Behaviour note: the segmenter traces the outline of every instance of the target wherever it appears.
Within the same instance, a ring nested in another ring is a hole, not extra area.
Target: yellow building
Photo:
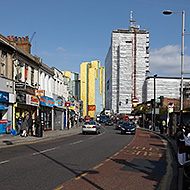
[[[90,62],[83,62],[80,66],[80,74],[81,82],[80,95],[81,99],[83,102],[83,117],[87,115],[89,115],[92,117],[94,117],[102,111],[105,106],[105,68],[102,66],[100,66],[100,61],[92,61]]]

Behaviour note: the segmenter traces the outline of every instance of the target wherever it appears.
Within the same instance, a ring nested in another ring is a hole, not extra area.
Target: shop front
[[[55,104],[54,100],[52,98],[45,96],[41,97],[39,97],[40,103],[40,111],[39,109],[40,113],[41,123],[43,128],[45,131],[48,130],[52,130],[52,110]]]
[[[64,106],[65,102],[65,99],[59,96],[54,96],[54,98],[56,101],[55,100],[54,113],[54,130],[63,130],[66,126],[65,122],[66,118],[64,117],[65,111],[66,110]]]
[[[37,110],[39,105],[39,101],[38,97],[37,97],[33,95],[27,94],[23,91],[17,91],[16,96],[16,104],[14,105],[15,111],[15,127],[17,130],[18,118],[22,117],[23,119],[24,117],[26,112],[30,114],[33,120],[35,121],[37,114]]]
[[[7,124],[11,121],[8,121],[8,114],[9,98],[9,93],[0,91],[0,133],[6,133],[7,131]]]

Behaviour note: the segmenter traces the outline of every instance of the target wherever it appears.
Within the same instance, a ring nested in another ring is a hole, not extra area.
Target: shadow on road
[[[103,188],[102,188],[93,182],[89,180],[83,176],[82,175],[82,174],[86,173],[91,174],[96,174],[100,172],[93,170],[85,170],[81,172],[77,172],[74,170],[65,165],[60,162],[49,156],[44,153],[42,153],[38,150],[34,148],[29,145],[27,145],[25,146],[33,150],[38,153],[40,153],[40,155],[45,157],[49,159],[60,166],[66,169],[76,175],[74,176],[76,177],[80,177],[81,175],[81,180],[82,179],[87,182],[93,186],[98,189],[103,190]]]

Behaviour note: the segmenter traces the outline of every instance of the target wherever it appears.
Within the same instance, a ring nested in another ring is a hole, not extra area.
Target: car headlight
[[[133,131],[136,129],[134,128],[130,129]]]
[[[122,130],[125,130],[125,128],[121,127]]]

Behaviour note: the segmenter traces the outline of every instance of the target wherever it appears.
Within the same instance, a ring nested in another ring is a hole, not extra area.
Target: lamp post
[[[182,14],[182,35],[181,50],[181,83],[180,98],[180,112],[182,112],[183,108],[183,83],[184,67],[184,43],[185,27],[185,11],[173,11],[167,10],[162,12],[164,13],[162,14],[167,15],[171,15],[173,13],[178,13]]]
[[[155,131],[155,126],[156,116],[155,112],[156,104],[156,80],[157,74],[154,74],[154,103],[153,116],[153,131]]]

